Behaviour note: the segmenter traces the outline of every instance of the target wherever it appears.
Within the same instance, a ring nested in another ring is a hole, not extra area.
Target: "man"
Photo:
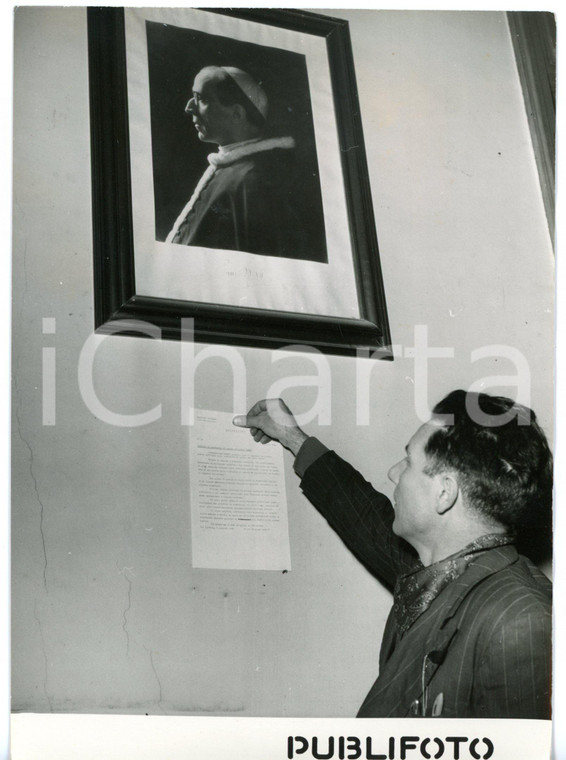
[[[223,66],[210,66],[201,70],[194,79],[192,96],[184,109],[191,119],[200,141],[219,145],[219,151],[208,155],[209,165],[166,239],[170,243],[293,258],[310,258],[308,232],[302,222],[296,202],[298,177],[294,164],[294,139],[289,136],[265,138],[264,134],[268,112],[268,99],[263,89],[249,74],[238,68]]]
[[[536,514],[551,497],[552,460],[547,441],[532,412],[506,398],[455,391],[435,406],[431,420],[420,427],[407,444],[405,457],[390,469],[388,475],[395,485],[393,505],[348,464],[314,438],[306,437],[281,399],[258,402],[246,416],[235,417],[234,424],[250,427],[254,439],[263,444],[275,439],[296,455],[294,468],[301,477],[302,490],[361,562],[394,592],[394,601],[381,644],[379,675],[358,712],[359,717],[436,716],[466,718],[550,718],[551,583],[514,545],[516,534],[536,521]]]

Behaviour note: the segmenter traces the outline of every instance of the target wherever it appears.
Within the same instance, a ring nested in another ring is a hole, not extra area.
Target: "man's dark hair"
[[[247,117],[251,124],[260,129],[265,128],[265,120],[263,116],[230,75],[226,72],[222,72],[224,76],[218,76],[214,83],[216,95],[220,103],[224,106],[229,106],[237,104],[241,105],[244,109]]]
[[[533,411],[504,397],[455,390],[434,406],[433,415],[450,415],[453,422],[441,426],[431,434],[424,449],[430,462],[425,471],[430,475],[445,470],[455,470],[467,505],[490,521],[494,521],[517,533],[548,515],[552,498],[552,456],[544,433],[538,423]]]

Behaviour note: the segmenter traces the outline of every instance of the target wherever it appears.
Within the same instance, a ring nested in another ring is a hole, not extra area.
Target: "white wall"
[[[93,327],[90,168],[85,10],[77,8],[22,7],[16,10],[13,310],[14,439],[13,460],[13,706],[16,710],[279,716],[352,716],[376,675],[381,630],[391,601],[387,593],[356,563],[301,494],[289,460],[287,473],[292,569],[288,574],[197,570],[191,569],[186,428],[180,426],[180,349],[178,343],[114,337],[103,341],[96,358],[95,383],[105,405],[128,414],[163,403],[163,419],[149,426],[127,430],[102,423],[84,405],[77,386],[77,358]],[[393,340],[404,348],[414,345],[414,325],[427,325],[430,344],[454,349],[453,359],[431,359],[428,376],[430,404],[449,390],[492,375],[515,374],[513,363],[502,357],[471,362],[471,352],[488,344],[505,344],[522,352],[532,373],[532,403],[548,433],[552,434],[552,254],[505,16],[501,13],[332,11],[350,22],[374,204]],[[385,473],[418,423],[414,402],[414,361],[403,356],[392,363],[330,357],[332,426],[307,428],[352,460],[379,487],[390,493]],[[313,373],[312,363],[300,354],[273,364],[271,351],[244,350],[250,403],[263,396],[276,378]],[[222,360],[210,359],[197,371],[196,406],[232,411],[231,382]],[[41,426],[42,348],[53,346],[57,353],[57,425]],[[356,426],[356,376],[371,367],[371,426]],[[286,397],[298,412],[311,406],[314,392],[297,388]],[[42,335],[43,317],[56,317],[56,335]]]

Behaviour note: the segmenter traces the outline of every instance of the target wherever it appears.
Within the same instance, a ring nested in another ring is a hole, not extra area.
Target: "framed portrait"
[[[88,8],[88,35],[92,156],[95,323],[97,331],[140,335],[133,326],[141,320],[156,326],[162,338],[181,338],[183,319],[192,319],[194,340],[269,348],[309,346],[330,353],[391,358],[389,329],[347,22],[297,10],[150,8]]]

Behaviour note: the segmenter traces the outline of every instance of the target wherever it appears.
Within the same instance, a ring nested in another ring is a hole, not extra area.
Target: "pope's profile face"
[[[204,71],[198,73],[193,83],[192,96],[185,107],[185,112],[191,116],[199,138],[203,142],[215,143],[219,145],[226,145],[234,141],[232,130],[232,117],[233,109],[229,106],[222,105],[218,99],[216,92],[216,78],[214,73]]]

